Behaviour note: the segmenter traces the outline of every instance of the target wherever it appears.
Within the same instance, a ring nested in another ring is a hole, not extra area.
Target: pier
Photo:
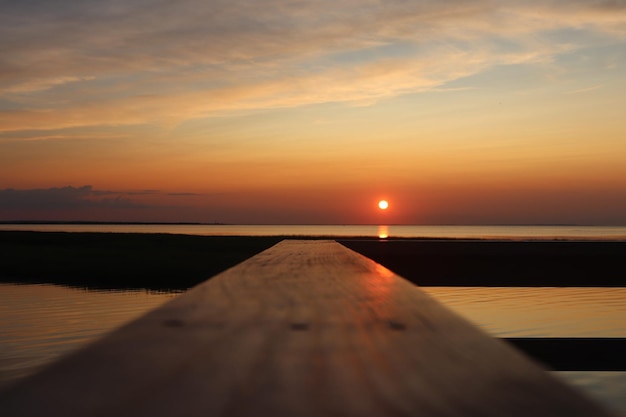
[[[168,303],[10,387],[0,393],[0,408],[3,416],[387,416],[477,417],[482,416],[607,416],[611,414],[579,392],[554,378],[541,366],[504,341],[492,338],[421,291],[417,286],[370,259],[333,240],[286,240],[196,286]]]

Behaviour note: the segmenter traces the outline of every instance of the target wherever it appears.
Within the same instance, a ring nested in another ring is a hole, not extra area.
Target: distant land
[[[156,222],[152,221],[148,222],[140,222],[134,221],[130,222],[118,221],[75,221],[57,220],[53,221],[45,220],[18,220],[8,221],[0,221],[0,224],[79,224],[92,225],[90,224],[99,225],[225,225],[228,223],[214,222]]]
[[[247,223],[203,222],[168,222],[148,221],[144,222],[136,221],[85,221],[57,220],[0,220],[0,224],[67,224],[90,225],[241,225],[252,225]],[[618,227],[625,226],[620,224],[612,225],[585,224],[573,223],[506,223],[472,224],[449,223],[439,224],[410,224],[386,223],[385,226],[482,226],[522,226],[531,227],[535,226],[556,227]],[[307,224],[312,225],[328,226],[333,225],[346,225],[350,226],[355,225],[379,225],[378,223],[364,224],[348,224],[340,223],[338,224],[331,223],[327,224]],[[305,225],[303,224],[296,224],[287,223],[279,225]],[[270,226],[273,224],[262,224]]]

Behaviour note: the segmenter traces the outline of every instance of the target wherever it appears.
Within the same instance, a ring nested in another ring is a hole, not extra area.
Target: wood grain
[[[3,416],[412,416],[605,416],[610,415],[581,394],[559,382],[503,342],[492,339],[430,298],[415,286],[376,263],[332,241],[285,241],[196,287],[163,306],[41,372],[0,393],[0,409]]]

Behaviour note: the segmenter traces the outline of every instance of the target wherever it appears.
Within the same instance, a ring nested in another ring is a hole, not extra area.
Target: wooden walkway
[[[432,416],[442,417],[505,416],[606,416],[611,415],[581,394],[563,384],[502,341],[491,338],[426,295],[420,289],[376,263],[333,241],[285,241],[196,287],[177,298],[76,353],[0,393],[1,416]]]

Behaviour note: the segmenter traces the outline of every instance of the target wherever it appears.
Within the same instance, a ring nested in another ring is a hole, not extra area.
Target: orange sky
[[[351,0],[334,1],[331,9],[323,2],[188,0],[172,3],[138,1],[82,2],[36,0],[0,6],[0,154],[0,220],[214,221],[229,223],[535,224],[540,223],[626,224],[626,68],[626,7],[614,2],[563,1],[494,3],[489,1],[436,2],[360,1],[358,15]],[[375,203],[384,196],[392,203],[389,211],[381,214]]]

